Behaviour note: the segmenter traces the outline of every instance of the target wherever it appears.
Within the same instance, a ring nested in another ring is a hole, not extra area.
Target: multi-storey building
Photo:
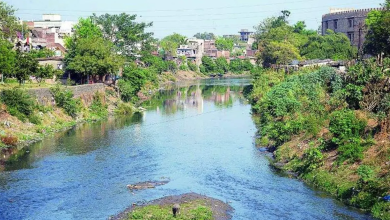
[[[362,49],[365,38],[366,32],[367,32],[365,24],[365,20],[369,12],[373,10],[383,10],[380,8],[372,8],[368,9],[356,9],[358,10],[350,9],[331,9],[330,13],[322,16],[322,35],[325,35],[328,29],[332,30],[337,33],[342,33],[346,35],[349,39],[352,45]]]
[[[42,20],[36,21],[32,21],[24,22],[30,27],[31,31],[30,37],[32,46],[37,47],[45,47],[50,49],[54,49],[63,51],[65,50],[64,45],[64,40],[65,36],[72,35],[74,31],[73,28],[74,22],[66,21],[62,21],[60,15],[52,14],[45,14],[42,16]]]

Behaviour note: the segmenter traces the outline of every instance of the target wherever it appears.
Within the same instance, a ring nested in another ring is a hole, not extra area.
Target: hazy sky
[[[288,10],[292,12],[289,20],[292,24],[300,20],[304,20],[309,28],[317,29],[321,22],[322,15],[328,13],[330,8],[356,8],[354,9],[379,7],[384,0],[278,0],[271,1],[267,0],[192,0],[141,0],[137,1],[127,0],[15,0],[2,0],[18,9],[16,15],[22,19],[27,20],[40,20],[43,13],[52,13],[61,14],[63,20],[77,21],[79,17],[86,17],[93,13],[100,14],[108,13],[112,14],[124,12],[138,15],[138,21],[153,21],[153,26],[149,31],[155,32],[155,37],[160,38],[175,32],[191,37],[198,32],[212,32],[218,35],[229,34],[236,34],[241,29],[248,29],[253,30],[253,26],[257,24],[265,18],[272,16],[277,16],[281,10]]]

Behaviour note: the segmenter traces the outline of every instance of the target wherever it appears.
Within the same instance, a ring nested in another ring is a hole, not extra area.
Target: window
[[[347,34],[349,39],[352,45],[354,42],[354,33],[352,32],[348,32],[348,34]]]
[[[338,27],[338,20],[334,20],[334,29],[337,29]]]
[[[325,32],[328,28],[328,21],[326,21],[324,27],[325,25]]]
[[[349,18],[351,19],[348,19],[348,23],[350,28],[353,27],[354,23],[354,19],[353,18]]]

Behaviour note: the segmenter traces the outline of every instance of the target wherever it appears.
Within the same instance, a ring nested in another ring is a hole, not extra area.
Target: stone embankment
[[[104,84],[102,83],[97,83],[95,84],[90,84],[75,86],[70,86],[65,88],[69,89],[74,94],[74,98],[81,98],[81,99],[84,103],[88,105],[91,103],[96,92],[103,93],[104,95],[105,89]],[[54,103],[54,98],[50,90],[50,88],[35,88],[37,89],[32,89],[28,90],[28,93],[33,96],[36,97],[37,102],[42,105],[53,105]]]

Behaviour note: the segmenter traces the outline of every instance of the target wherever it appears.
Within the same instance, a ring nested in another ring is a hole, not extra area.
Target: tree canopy
[[[207,32],[203,32],[205,33],[198,33],[193,36],[198,39],[209,40],[214,40],[216,37],[213,33],[209,32],[211,33]]]
[[[187,38],[184,36],[177,33],[173,33],[172,35],[169,35],[164,38],[160,41],[160,46],[162,47],[166,54],[174,56],[176,56],[177,49],[179,46],[187,43]]]
[[[318,35],[316,31],[306,29],[306,25],[304,21],[299,21],[295,24],[291,26],[287,20],[290,14],[290,11],[282,11],[281,16],[268,18],[264,20],[256,27],[255,38],[256,42],[253,45],[257,45],[259,52],[257,55],[257,62],[262,64],[266,67],[268,67],[272,64],[288,64],[293,60],[316,59],[326,59],[345,60],[352,59],[355,55],[357,50],[350,43],[347,37],[343,34],[330,31],[329,30],[325,36]]]
[[[383,53],[385,57],[390,55],[390,46],[389,42],[390,30],[390,0],[386,0],[384,4],[384,11],[376,11],[376,10],[369,12],[366,20],[366,24],[368,27],[368,31],[365,42],[364,47],[364,51],[369,54],[374,55],[379,55]]]
[[[135,22],[137,15],[131,15],[124,13],[119,14],[106,14],[98,16],[93,13],[92,20],[96,25],[100,27],[104,39],[112,42],[115,48],[120,54],[133,60],[135,59],[135,55],[139,54],[141,50],[141,45],[152,42],[153,33],[147,32],[146,33],[146,29],[152,26],[152,23],[139,22]]]
[[[103,39],[102,33],[97,25],[93,24],[92,19],[80,19],[79,23],[76,26],[74,36],[67,39],[68,52],[65,61],[67,70],[84,76],[90,75],[94,76],[98,75],[102,77],[106,74],[115,74],[123,63],[123,59],[113,49],[113,42]]]
[[[232,51],[234,46],[234,42],[233,39],[227,38],[219,37],[215,40],[215,44],[218,50],[221,50]]]
[[[22,26],[18,21],[17,17],[14,14],[16,10],[11,6],[2,1],[0,1],[0,38],[14,40],[17,36],[17,32],[21,32],[22,28]]]
[[[11,48],[13,47],[11,43],[10,43],[6,40],[0,39],[0,74],[5,74],[1,76],[9,76],[13,73],[16,62],[16,52]]]

